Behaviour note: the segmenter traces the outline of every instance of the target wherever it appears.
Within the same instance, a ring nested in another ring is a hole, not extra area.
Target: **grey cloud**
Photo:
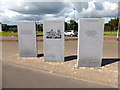
[[[102,3],[100,2],[94,2],[95,8],[95,9],[99,10],[103,10],[104,8]]]
[[[64,11],[65,13],[64,9],[66,9],[69,5],[70,4],[66,4],[63,2],[23,2],[25,3],[21,3],[21,5],[18,5],[14,3],[11,4],[13,5],[8,5],[8,10],[11,10],[19,13],[22,15],[18,15],[14,16],[15,17],[10,20],[14,20],[13,19],[17,21],[21,20],[34,21],[39,21],[43,19],[49,18],[49,15],[47,18],[46,14],[51,14],[55,15],[51,17],[56,18],[60,16],[64,16]],[[5,16],[6,20],[4,18],[4,22],[5,22],[9,21],[7,20],[7,16],[6,18]],[[27,8],[29,9],[26,9]]]
[[[53,3],[49,2],[26,2],[28,3],[24,3],[22,6],[12,7],[11,6],[10,10],[25,14],[31,14],[35,15],[42,14],[56,14],[63,10],[65,6],[66,5],[62,2],[51,2]]]
[[[4,6],[9,10],[10,10],[20,13],[20,15],[16,14],[18,15],[14,16],[11,18],[8,17],[3,15],[4,16],[0,16],[1,17],[5,19],[2,19],[2,22],[9,23],[16,23],[14,22],[22,20],[33,21],[38,21],[51,17],[49,18],[55,18],[66,17],[67,15],[67,18],[72,18],[72,15],[70,14],[74,14],[70,12],[72,12],[72,8],[75,8],[77,13],[76,12],[76,17],[77,19],[81,17],[89,17],[93,18],[98,17],[116,17],[118,13],[117,12],[116,10],[105,10],[104,6],[99,3],[93,2],[93,5],[95,5],[95,9],[93,8],[89,12],[89,8],[91,8],[89,4],[89,2],[66,2],[68,3],[60,2],[23,2],[25,3],[21,3],[21,5],[17,5],[16,3],[9,4]],[[51,15],[50,17],[49,15],[47,16],[46,14],[53,14],[53,16]],[[85,10],[82,11],[83,7]],[[4,12],[5,11],[1,10],[0,11]],[[78,16],[77,14],[78,12]]]
[[[28,16],[18,15],[15,17],[14,18],[19,21],[21,20],[32,21],[38,21],[43,19],[43,16],[39,15],[32,15]]]
[[[86,9],[88,8],[88,2],[74,2],[73,5],[76,10],[80,12],[81,12],[83,8]]]
[[[87,18],[97,18],[110,17],[116,17],[117,15],[117,11],[114,10],[114,12],[113,10],[111,14],[111,11],[101,10],[103,11],[95,10],[90,11],[92,12],[82,13],[81,12],[82,17]]]
[[[120,2],[119,0],[118,7],[118,15],[120,18]]]
[[[114,2],[118,3],[120,0],[102,0],[103,2],[107,1],[108,2]]]

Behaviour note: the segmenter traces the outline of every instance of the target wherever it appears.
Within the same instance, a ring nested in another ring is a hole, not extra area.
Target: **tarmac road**
[[[69,77],[65,77],[58,75],[45,72],[42,72],[30,69],[23,67],[20,66],[7,64],[3,63],[3,88],[111,88],[113,87],[103,85],[101,84],[94,83],[92,82],[86,81],[75,79]]]

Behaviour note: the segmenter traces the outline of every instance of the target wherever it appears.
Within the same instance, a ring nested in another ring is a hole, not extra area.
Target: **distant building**
[[[2,24],[0,21],[0,32],[7,32],[8,30],[7,24]]]
[[[2,24],[2,30],[3,32],[7,32],[8,30],[7,24]]]
[[[2,23],[0,23],[0,32],[2,32]]]

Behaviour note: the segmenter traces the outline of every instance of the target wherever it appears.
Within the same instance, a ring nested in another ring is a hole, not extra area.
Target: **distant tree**
[[[16,33],[17,32],[17,28],[13,28],[13,32]]]
[[[17,29],[17,25],[7,25],[7,31],[9,32],[13,32],[14,33],[18,31]]]
[[[109,22],[105,24],[105,31],[117,31],[118,29],[118,25],[119,19],[117,18],[113,19],[112,18],[110,22],[109,20]]]
[[[37,32],[43,32],[43,24],[37,24],[36,27]]]
[[[13,32],[13,33],[17,32],[17,28],[10,27],[8,30],[9,32]]]
[[[77,24],[74,20],[70,20],[70,23],[67,23],[66,31],[67,30],[73,30],[78,31],[78,22]],[[65,25],[66,25],[66,24],[65,23]]]

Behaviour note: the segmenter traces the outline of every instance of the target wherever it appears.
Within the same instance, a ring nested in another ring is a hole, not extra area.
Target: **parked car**
[[[64,32],[64,35],[67,36],[72,36],[70,37],[74,36],[77,36],[77,32],[76,32],[73,30],[66,30],[68,31]]]

